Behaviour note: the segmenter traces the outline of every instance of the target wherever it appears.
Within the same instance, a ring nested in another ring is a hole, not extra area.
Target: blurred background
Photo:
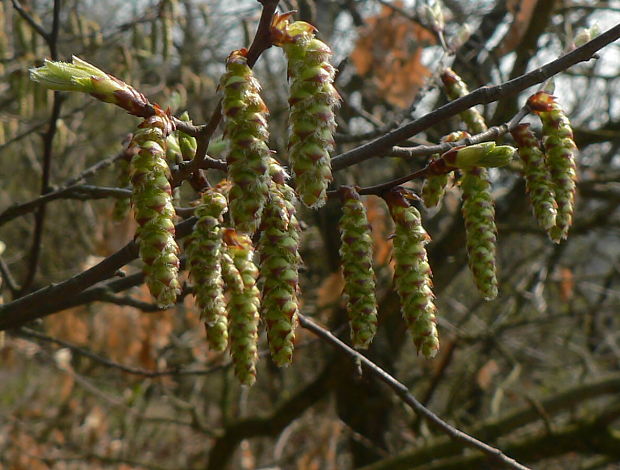
[[[497,467],[430,428],[387,389],[359,371],[356,365],[299,327],[293,366],[280,370],[270,362],[263,337],[256,386],[243,389],[233,376],[228,354],[209,351],[191,294],[183,297],[175,308],[161,312],[153,306],[144,285],[115,294],[105,287],[115,280],[103,282],[96,298],[7,334],[0,350],[0,468],[13,469],[362,469],[481,469]],[[418,357],[402,321],[392,284],[391,221],[381,198],[365,198],[374,241],[380,323],[378,336],[365,354],[408,386],[414,395],[444,419],[537,469],[620,469],[620,210],[620,43],[613,43],[599,52],[597,60],[579,64],[555,78],[555,94],[572,122],[579,153],[578,203],[568,240],[555,246],[537,226],[528,203],[519,163],[491,172],[497,212],[500,296],[489,303],[480,298],[467,268],[459,187],[451,186],[439,209],[421,211],[432,240],[428,247],[437,298],[441,353],[431,362]],[[57,96],[29,81],[27,70],[55,54],[60,61],[77,56],[122,79],[177,115],[186,110],[195,124],[207,122],[218,100],[218,81],[230,50],[250,46],[262,8],[255,0],[58,1],[60,29],[53,54],[35,24],[50,32],[54,2],[44,0],[1,1],[0,10],[0,231],[3,302],[81,272],[125,245],[135,235],[133,217],[112,218],[115,200],[129,193],[120,190],[118,156],[138,120],[117,108],[74,93]],[[603,31],[620,22],[620,3],[582,0],[443,0],[446,40],[456,54],[445,54],[420,1],[348,0],[282,0],[279,7],[318,27],[318,36],[332,47],[342,105],[338,113],[337,153],[351,149],[447,102],[437,79],[443,67],[451,65],[472,89],[517,77],[571,50],[579,30],[597,25]],[[348,341],[338,252],[340,203],[332,201],[319,211],[302,210],[303,236],[302,311]],[[288,94],[285,59],[274,47],[262,55],[255,68],[270,114],[271,148],[286,158]],[[426,158],[402,159],[384,156],[335,173],[335,184],[374,185],[424,167]],[[481,108],[489,126],[509,121],[534,89]],[[83,182],[90,186],[46,202],[13,215],[6,209],[38,198],[44,178],[48,191]],[[463,125],[456,116],[433,127],[402,145],[430,144]],[[197,194],[184,182],[176,205],[188,208]],[[51,116],[59,116],[53,140],[45,144]],[[126,276],[141,270],[137,261],[122,268]],[[103,160],[110,164],[84,176],[84,171]],[[224,174],[209,169],[208,179],[215,184]],[[538,130],[538,119],[526,118]]]

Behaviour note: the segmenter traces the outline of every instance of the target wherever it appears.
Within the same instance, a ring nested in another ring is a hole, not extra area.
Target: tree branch
[[[372,376],[386,384],[408,405],[417,413],[452,439],[466,446],[482,452],[490,460],[501,464],[508,468],[523,470],[529,469],[495,448],[463,432],[444,421],[438,416],[419,402],[414,396],[410,394],[406,386],[399,382],[392,376],[361,354],[344,343],[329,331],[321,327],[310,319],[300,314],[299,319],[300,325],[329,343],[340,352],[361,363]]]
[[[477,89],[465,96],[450,102],[433,111],[370,142],[334,157],[332,161],[332,167],[335,171],[358,163],[370,158],[390,152],[391,147],[423,131],[444,120],[479,104],[487,104],[513,95],[527,88],[544,81],[577,63],[590,60],[596,52],[620,37],[620,24],[616,26],[580,47],[565,55],[517,78],[492,87],[485,86]]]

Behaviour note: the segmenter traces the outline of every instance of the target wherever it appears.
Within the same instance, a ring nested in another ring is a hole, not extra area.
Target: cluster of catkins
[[[542,122],[542,143],[543,153],[536,137],[525,123],[511,132],[519,148],[519,152],[524,163],[524,173],[534,212],[541,226],[553,241],[557,243],[566,238],[572,222],[576,188],[576,165],[575,160],[577,149],[574,141],[570,122],[554,96],[544,91],[538,91],[527,100],[528,107],[537,114]]]
[[[230,348],[237,377],[245,386],[255,383],[259,320],[265,323],[271,356],[279,367],[291,363],[299,308],[300,226],[296,213],[297,197],[309,208],[321,207],[327,201],[327,187],[332,179],[330,160],[335,126],[334,109],[340,98],[333,85],[335,69],[329,64],[330,48],[315,37],[315,27],[302,21],[289,22],[290,14],[276,15],[271,26],[272,41],[286,52],[290,83],[289,160],[295,181],[295,189],[288,185],[288,173],[273,157],[268,145],[267,107],[260,96],[260,86],[251,69],[245,48],[231,52],[221,81],[224,136],[227,146],[227,179],[203,192],[195,210],[196,222],[185,244],[188,270],[210,347],[218,351]],[[85,92],[143,118],[120,162],[125,180],[133,186],[131,201],[138,226],[136,237],[148,287],[158,306],[165,307],[174,304],[180,292],[178,247],[175,240],[173,193],[170,167],[194,158],[197,146],[195,138],[175,130],[171,116],[130,86],[74,56],[72,63],[51,62],[31,71],[31,78],[52,89]],[[425,170],[427,178],[422,189],[422,200],[427,207],[435,207],[443,196],[451,174],[456,174],[462,193],[469,265],[483,298],[490,299],[497,297],[495,213],[487,169],[507,164],[516,149],[486,141],[477,145],[457,146],[442,155],[434,155]],[[511,130],[524,164],[527,187],[537,220],[555,242],[565,238],[571,223],[575,192],[575,149],[570,124],[552,95],[541,91],[528,99],[529,108],[539,115],[543,125],[543,147],[525,123]],[[383,194],[395,227],[393,238],[394,284],[401,301],[402,313],[417,349],[426,358],[434,357],[439,349],[431,271],[425,250],[430,238],[422,225],[419,210],[411,203],[419,199],[408,190],[398,186]],[[377,308],[371,234],[365,207],[355,187],[341,187],[342,215],[339,225],[346,305],[354,348],[367,348],[377,331]],[[452,132],[441,141],[456,142],[487,130],[482,114],[472,108],[460,114],[469,132]],[[456,99],[469,93],[465,83],[448,68],[440,75],[449,99]],[[173,14],[174,1],[165,1],[166,17]],[[124,214],[126,208],[118,204],[117,216]]]

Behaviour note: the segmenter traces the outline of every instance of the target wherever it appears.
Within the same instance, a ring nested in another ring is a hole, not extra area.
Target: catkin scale
[[[131,145],[139,148],[138,152],[132,159],[130,165],[130,176],[133,187],[132,200],[135,219],[139,226],[136,233],[138,241],[140,257],[143,261],[147,286],[159,306],[164,307],[174,304],[180,291],[180,285],[177,278],[179,268],[178,247],[174,238],[175,232],[174,221],[175,213],[172,203],[172,189],[169,182],[170,172],[165,160],[166,137],[174,129],[170,119],[164,112],[159,110],[158,114],[144,120],[133,136]]]
[[[377,304],[375,294],[375,277],[372,265],[373,254],[372,250],[373,244],[365,207],[357,191],[351,187],[344,187],[339,191],[343,202],[343,212],[339,223],[341,238],[340,254],[345,284],[344,290],[351,332],[351,342],[355,348],[367,348],[376,334],[377,324]]]
[[[531,96],[527,102],[529,106],[541,119],[543,126],[543,144],[557,204],[556,225],[549,230],[549,235],[552,240],[557,243],[566,238],[572,222],[575,199],[577,174],[575,158],[577,151],[570,122],[554,96],[544,91],[540,91]]]
[[[198,219],[185,246],[190,274],[194,284],[194,293],[198,305],[201,310],[201,318],[205,324],[208,342],[213,349],[219,351],[226,349],[228,342],[228,323],[223,288],[222,272],[220,263],[222,248],[222,216],[227,207],[226,197],[214,187],[206,191],[202,196],[201,203],[195,210],[195,214]]]
[[[230,216],[235,228],[241,232],[251,234],[255,233],[260,224],[261,217],[268,195],[268,164],[271,153],[267,145],[268,134],[266,118],[268,111],[259,94],[260,87],[247,63],[246,51],[242,49],[231,53],[227,61],[227,69],[221,80],[221,86],[223,90],[222,110],[224,125],[224,134],[230,143],[227,157],[228,169],[228,176],[232,184],[228,195]]]
[[[406,189],[396,188],[383,195],[388,204],[391,216],[395,224],[395,233],[393,237],[393,256],[395,263],[394,284],[401,300],[401,310],[418,352],[428,359],[435,356],[439,349],[439,342],[436,324],[434,297],[432,290],[432,272],[428,262],[425,245],[430,241],[430,237],[424,229],[421,223],[421,217],[417,209],[409,204],[407,197]]]
[[[327,45],[314,37],[315,28],[304,21],[288,22],[288,14],[276,16],[272,25],[272,37],[275,44],[282,47],[287,57],[290,83],[289,103],[290,107],[289,124],[289,158],[295,179],[297,193],[304,204],[312,209],[323,206],[327,199],[326,190],[332,179],[330,153],[334,145],[333,135],[336,125],[333,109],[339,102],[340,98],[333,85],[335,70],[329,62],[331,51]]]

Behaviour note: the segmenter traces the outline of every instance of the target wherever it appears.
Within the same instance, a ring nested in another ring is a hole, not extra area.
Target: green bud
[[[115,104],[125,109],[132,114],[143,117],[147,117],[153,114],[153,107],[143,95],[121,80],[74,56],[71,63],[59,62],[45,60],[45,65],[41,67],[30,69],[30,78],[47,88],[60,91],[73,91],[87,93],[102,101]]]

